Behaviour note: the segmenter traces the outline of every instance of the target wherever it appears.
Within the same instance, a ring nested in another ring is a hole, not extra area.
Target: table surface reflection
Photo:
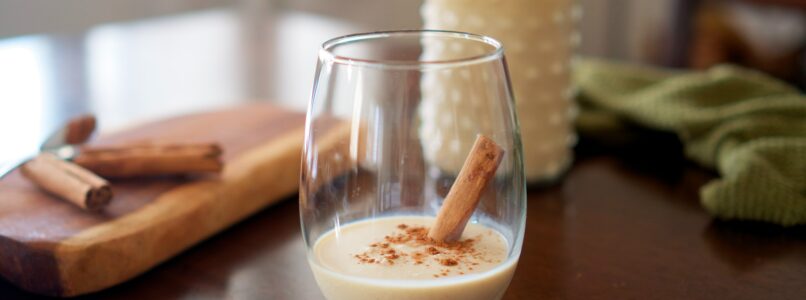
[[[594,155],[580,158],[561,183],[547,188],[529,189],[527,228],[521,260],[505,299],[800,299],[806,294],[806,267],[806,227],[784,229],[762,224],[714,221],[700,208],[697,199],[698,188],[713,177],[695,166],[643,169],[633,163],[608,155]],[[118,286],[78,299],[322,299],[307,264],[304,246],[300,236],[296,196],[264,210],[140,276]],[[37,299],[4,281],[0,281],[0,299]]]

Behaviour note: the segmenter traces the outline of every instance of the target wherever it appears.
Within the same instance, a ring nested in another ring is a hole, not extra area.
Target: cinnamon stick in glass
[[[435,224],[429,231],[429,237],[436,241],[449,243],[457,241],[461,236],[467,222],[475,210],[483,193],[489,182],[494,176],[504,154],[504,150],[492,140],[482,135],[478,135],[474,144],[444,202],[438,213]]]
[[[60,159],[50,153],[42,153],[21,166],[21,173],[28,179],[47,192],[64,199],[88,211],[99,211],[109,204],[113,195],[108,182],[89,171],[77,165]]]

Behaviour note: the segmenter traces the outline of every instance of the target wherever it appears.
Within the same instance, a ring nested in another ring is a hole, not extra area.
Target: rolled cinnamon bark
[[[72,161],[101,176],[109,178],[117,178],[180,174],[204,172],[221,172],[223,164],[220,158],[223,150],[216,144],[171,144],[167,145],[137,145],[113,147],[95,148],[86,147],[81,149],[79,155]]]
[[[84,115],[70,120],[66,126],[65,139],[65,144],[81,144],[87,141],[94,131],[96,127],[96,118],[92,115]]]
[[[42,153],[21,166],[22,174],[42,189],[68,201],[88,211],[97,211],[103,209],[111,200],[113,194],[107,181],[79,166],[69,162],[61,160],[51,153]]]
[[[478,135],[476,140],[460,171],[458,176],[445,199],[438,213],[435,224],[429,231],[429,237],[440,242],[453,242],[458,240],[461,236],[466,224],[476,208],[483,193],[489,182],[494,176],[504,154],[504,150],[492,140],[482,135]]]

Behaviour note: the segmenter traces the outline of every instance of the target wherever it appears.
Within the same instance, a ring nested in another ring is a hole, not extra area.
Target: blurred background
[[[72,116],[87,112],[96,113],[103,131],[115,130],[153,119],[256,101],[271,101],[293,109],[304,110],[308,101],[319,44],[335,36],[366,31],[422,28],[419,0],[173,0],[153,1],[131,0],[0,0],[0,159],[35,149],[46,134],[54,130]],[[679,68],[703,69],[716,64],[729,62],[761,70],[803,88],[806,84],[806,0],[654,0],[579,0],[583,10],[580,54],[605,58]]]

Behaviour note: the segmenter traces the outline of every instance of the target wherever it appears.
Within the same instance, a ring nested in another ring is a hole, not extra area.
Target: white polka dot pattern
[[[575,105],[570,81],[569,66],[573,49],[579,45],[580,37],[574,26],[582,14],[581,7],[572,0],[426,0],[421,8],[425,28],[464,31],[492,36],[503,43],[508,63],[521,129],[526,177],[530,182],[555,178],[571,163],[571,147],[577,142],[572,123],[578,111]],[[483,118],[489,113],[489,95],[483,89],[490,80],[488,72],[474,73],[467,69],[450,76],[424,75],[422,81],[421,127],[420,134],[423,141],[426,159],[446,171],[457,172],[477,133],[490,131],[490,118]],[[443,45],[424,42],[426,49],[423,56],[433,58],[468,50],[458,45]],[[455,115],[459,120],[444,117]]]

